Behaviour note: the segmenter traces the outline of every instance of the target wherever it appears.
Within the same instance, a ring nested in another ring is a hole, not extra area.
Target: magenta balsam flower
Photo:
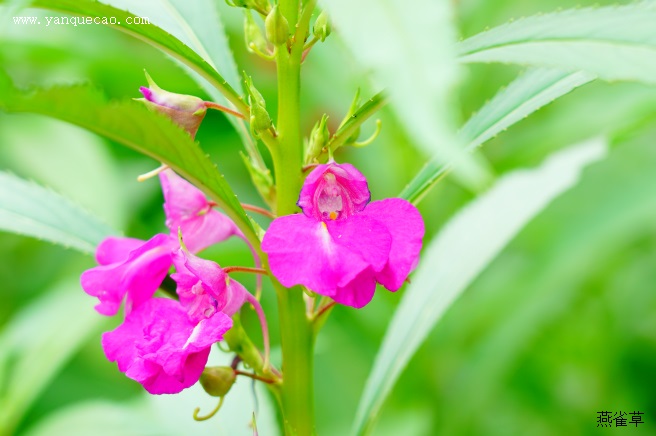
[[[96,258],[100,266],[85,271],[81,277],[81,286],[87,294],[97,297],[101,302],[94,307],[100,314],[111,316],[117,313],[123,300],[127,294],[125,310],[127,314],[134,308],[151,298],[167,274],[172,264],[172,252],[177,246],[177,241],[169,235],[158,234],[146,242],[137,239],[109,237],[98,246],[96,253]]]
[[[162,298],[152,298],[133,310],[119,327],[102,335],[102,346],[108,359],[117,362],[119,370],[138,382],[151,394],[174,394],[197,383],[206,364],[212,344],[221,340],[223,336],[232,326],[232,320],[222,312],[216,312],[211,316],[198,321],[193,320],[178,301]]]
[[[174,254],[174,264],[177,271],[171,276],[177,283],[177,292],[180,298],[180,302],[187,310],[192,319],[199,320],[209,317],[218,311],[222,312],[230,316],[234,315],[241,307],[247,299],[248,291],[238,282],[230,278],[220,266],[214,262],[200,258],[181,249]]]
[[[275,277],[285,286],[303,285],[318,293],[332,298],[339,303],[359,308],[364,306],[372,299],[377,281],[391,291],[398,290],[417,263],[424,233],[423,220],[417,209],[404,199],[394,198],[369,203],[370,195],[366,179],[353,165],[331,163],[317,166],[308,176],[299,196],[298,206],[303,210],[303,214],[284,216],[274,220],[264,236],[261,248],[268,254],[270,268]]]
[[[201,251],[209,246],[223,241],[234,235],[244,238],[242,233],[230,218],[213,208],[213,204],[209,202],[203,192],[176,174],[173,170],[168,169],[160,172],[160,180],[165,201],[164,206],[166,217],[166,224],[172,235],[178,235],[179,229],[183,236],[183,241],[190,252],[195,253]]]

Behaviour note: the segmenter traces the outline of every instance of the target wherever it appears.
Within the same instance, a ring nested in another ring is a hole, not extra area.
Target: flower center
[[[324,186],[318,191],[317,205],[323,219],[337,220],[340,217],[344,208],[344,197],[346,193],[341,185],[337,180],[334,174],[330,173],[326,173],[323,177],[324,181]]]

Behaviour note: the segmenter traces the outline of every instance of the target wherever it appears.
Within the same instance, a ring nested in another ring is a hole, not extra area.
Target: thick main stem
[[[314,434],[313,367],[313,336],[310,322],[306,316],[302,290],[298,287],[287,289],[276,282],[280,323],[280,330],[283,359],[283,384],[281,388],[281,400],[285,431],[289,435],[308,436]],[[285,45],[278,47],[276,58],[278,77],[278,118],[277,123],[278,145],[272,152],[276,178],[277,192],[277,215],[281,216],[297,212],[296,203],[302,183],[303,145],[300,127],[300,70],[303,41],[294,40],[290,52]],[[308,19],[299,23],[300,29],[295,28],[299,18],[299,0],[280,0],[279,5],[292,31],[296,30],[307,31]]]

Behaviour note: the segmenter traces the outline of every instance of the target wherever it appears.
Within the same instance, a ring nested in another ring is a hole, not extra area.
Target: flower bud
[[[289,38],[289,25],[287,20],[283,15],[276,4],[267,16],[265,20],[265,28],[267,39],[273,44],[277,46],[286,44]]]
[[[224,366],[222,367],[206,367],[200,377],[200,383],[205,391],[210,395],[216,397],[223,397],[229,392],[236,379],[236,374],[233,368]]]
[[[266,102],[261,94],[254,85],[251,77],[244,74],[244,80],[249,97],[250,102],[251,105],[256,104],[261,106],[266,107]]]
[[[260,28],[253,18],[250,11],[245,11],[244,27],[245,41],[248,51],[252,53],[261,53],[265,54],[269,51],[267,42]]]
[[[326,145],[330,138],[330,133],[327,126],[328,115],[324,114],[319,122],[315,124],[310,135],[309,142],[306,151],[306,162],[309,162],[321,154],[322,150]]]
[[[145,98],[134,99],[143,102],[149,109],[163,114],[169,117],[173,122],[186,130],[193,138],[195,136],[200,124],[204,118],[207,109],[203,100],[195,96],[172,93],[161,89],[152,79],[146,71],[145,74],[150,87],[140,87],[140,91]]]
[[[260,132],[267,130],[272,126],[272,121],[265,107],[259,104],[251,102],[250,117],[250,122],[251,130],[254,136],[258,137]]]
[[[313,29],[313,35],[317,38],[322,42],[329,36],[332,30],[331,24],[325,11],[322,11],[317,19],[314,24]]]

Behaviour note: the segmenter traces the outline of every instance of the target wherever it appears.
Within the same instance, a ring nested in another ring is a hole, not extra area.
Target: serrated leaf
[[[367,69],[371,69],[378,84],[386,89],[391,106],[413,140],[427,154],[444,162],[454,162],[458,172],[472,185],[480,185],[488,176],[481,161],[463,152],[457,143],[454,125],[455,104],[451,91],[457,80],[458,70],[454,50],[455,33],[452,21],[451,2],[423,0],[413,2],[411,8],[404,2],[392,0],[362,0],[355,2],[347,0],[326,0],[322,4],[334,22],[336,31],[340,33],[358,61]]]
[[[0,172],[0,230],[16,233],[41,239],[79,250],[86,253],[93,253],[97,244],[103,239],[117,232],[62,196],[36,184],[29,182],[9,173]]]
[[[107,102],[101,93],[88,86],[57,87],[26,92],[6,87],[11,84],[0,75],[0,106],[9,112],[23,112],[38,113],[72,123],[124,145],[168,165],[211,197],[241,229],[252,245],[259,246],[259,240],[255,234],[248,218],[232,190],[218,170],[216,166],[187,133],[161,114],[149,112],[142,104],[132,101]]]
[[[656,3],[650,1],[621,6],[576,9],[524,18],[497,27],[469,38],[458,44],[458,53],[462,62],[500,62],[551,67],[569,71],[583,70],[608,80],[635,80],[656,84]]]
[[[501,251],[527,223],[560,194],[576,184],[584,167],[606,155],[607,146],[604,140],[595,140],[555,153],[540,168],[516,171],[500,179],[492,189],[469,204],[445,225],[442,230],[425,250],[419,267],[404,294],[385,335],[364,390],[358,410],[354,429],[356,434],[365,434],[372,430],[375,419],[387,396],[410,359],[440,318],[452,303]]]
[[[499,92],[475,114],[468,120],[459,132],[459,136],[463,143],[467,144],[466,150],[470,151],[497,135],[515,123],[520,121],[550,102],[595,79],[593,74],[581,71],[570,73],[544,68],[536,68],[528,71]],[[442,164],[436,160],[431,160],[424,167],[402,191],[400,197],[417,204],[430,189],[449,171],[449,164]]]
[[[129,24],[128,21],[133,21],[137,18],[134,14],[112,6],[91,0],[33,0],[28,4],[33,7],[42,8],[87,17],[115,17],[117,24],[106,24],[110,27],[115,28],[127,34],[143,41],[165,52],[186,65],[217,89],[241,112],[247,114],[249,109],[241,97],[215,68],[206,60],[179,39],[151,23]],[[8,0],[0,0],[0,4],[4,4]]]

